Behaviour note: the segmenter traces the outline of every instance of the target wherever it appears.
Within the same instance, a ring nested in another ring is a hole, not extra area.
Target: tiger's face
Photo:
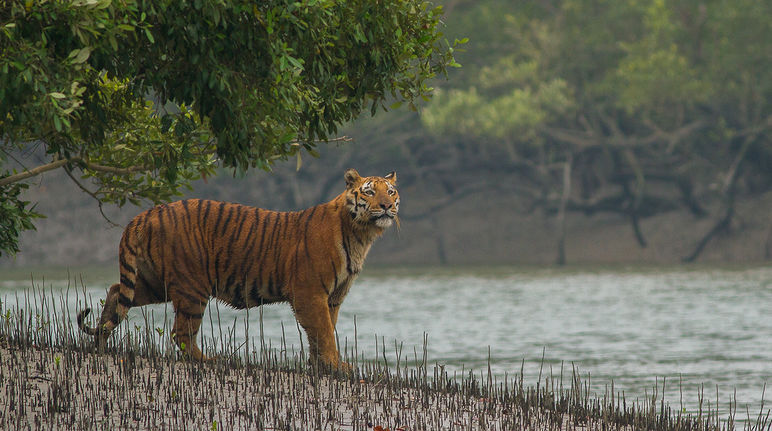
[[[356,170],[350,169],[345,172],[347,206],[353,220],[360,224],[370,224],[382,228],[389,228],[398,215],[400,201],[399,194],[396,188],[396,173],[392,172],[382,177],[361,177]]]

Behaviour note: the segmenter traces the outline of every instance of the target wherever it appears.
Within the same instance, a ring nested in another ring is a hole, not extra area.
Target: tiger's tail
[[[91,308],[86,308],[77,314],[77,324],[80,329],[87,334],[93,336],[99,335],[102,331],[100,329],[87,326],[84,322],[85,317],[91,312]]]
[[[119,253],[119,262],[120,282],[111,286],[104,304],[104,308],[98,326],[94,328],[87,326],[84,322],[85,317],[90,313],[91,309],[87,308],[78,313],[77,318],[78,327],[87,334],[98,337],[98,343],[104,342],[117,325],[126,318],[129,308],[133,307],[136,278],[136,255],[128,245],[129,239],[127,233],[124,232]]]

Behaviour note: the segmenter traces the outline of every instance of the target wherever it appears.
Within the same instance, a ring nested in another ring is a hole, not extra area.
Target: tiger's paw
[[[336,358],[332,359],[316,358],[309,358],[309,365],[315,370],[328,374],[348,374],[353,373],[354,369],[352,365]]]

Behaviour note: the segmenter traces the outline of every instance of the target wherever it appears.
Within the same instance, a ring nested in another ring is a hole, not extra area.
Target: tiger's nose
[[[380,206],[383,210],[387,210],[391,208],[393,205],[393,203],[389,202],[382,202],[381,201]]]

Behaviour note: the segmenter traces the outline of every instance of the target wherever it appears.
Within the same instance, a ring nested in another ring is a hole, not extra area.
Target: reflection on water
[[[467,269],[366,270],[342,306],[337,330],[341,343],[353,344],[355,316],[358,349],[368,359],[383,356],[375,348],[385,343],[387,359],[395,359],[395,343],[401,344],[403,359],[421,358],[425,332],[428,337],[428,362],[443,364],[449,372],[465,370],[487,371],[490,347],[490,368],[498,380],[520,372],[523,363],[527,382],[536,382],[543,356],[544,373],[570,375],[573,366],[584,376],[590,375],[593,389],[601,396],[613,380],[615,392],[624,392],[628,399],[643,399],[657,384],[661,392],[664,377],[666,400],[674,407],[695,411],[700,390],[713,405],[718,390],[722,410],[736,396],[739,412],[759,407],[765,383],[772,381],[772,268],[718,269],[692,267],[671,269]],[[288,305],[278,303],[262,309],[265,342],[279,347],[284,330],[289,348],[299,351],[301,340]],[[221,304],[210,306],[213,318],[205,317],[202,332],[204,336],[218,338],[221,333],[235,333],[236,339],[245,339],[247,314]],[[85,291],[97,304],[113,280],[113,269],[70,270],[70,276],[86,286]],[[6,307],[16,302],[15,290],[31,286],[29,270],[0,275],[0,297]],[[66,288],[68,272],[47,270],[47,274],[32,271],[36,284],[55,291]],[[249,337],[259,338],[259,312],[254,308],[249,314]],[[171,310],[159,306],[151,308],[156,327]],[[131,325],[144,325],[144,319],[139,309],[130,312]],[[73,317],[76,307],[73,282],[66,300]],[[249,341],[250,346],[259,346],[259,340]]]

